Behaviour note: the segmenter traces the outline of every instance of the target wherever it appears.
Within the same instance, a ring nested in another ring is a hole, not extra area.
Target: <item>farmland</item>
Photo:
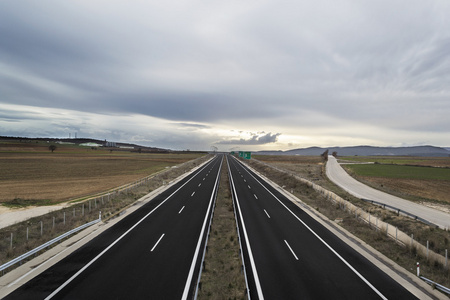
[[[357,161],[374,162],[374,164],[344,164],[343,167],[355,178],[373,187],[398,196],[414,201],[436,203],[443,205],[449,205],[450,203],[450,167],[450,158],[422,158],[390,157],[374,158],[369,157],[365,158],[356,158]],[[351,158],[345,158],[341,161],[356,160],[352,156]]]
[[[54,204],[106,191],[128,183],[165,169],[196,158],[203,155],[196,153],[187,153],[183,154],[167,153],[161,154],[103,150],[69,145],[59,145],[54,153],[48,150],[48,145],[40,143],[32,144],[24,144],[2,143],[0,147],[0,203],[7,205],[45,205]]]

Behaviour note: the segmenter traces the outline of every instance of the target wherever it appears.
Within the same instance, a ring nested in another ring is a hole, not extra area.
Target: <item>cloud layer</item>
[[[371,2],[349,1],[227,1],[166,1],[159,3],[150,1],[19,1],[0,2],[0,134],[31,136],[65,136],[76,131],[82,136],[137,141],[152,146],[173,148],[208,149],[214,144],[225,149],[234,145],[245,145],[253,149],[283,149],[315,145],[321,146],[367,144],[378,145],[428,144],[448,146],[450,97],[450,4],[446,1],[379,1]],[[248,136],[248,132],[270,132],[257,136]]]

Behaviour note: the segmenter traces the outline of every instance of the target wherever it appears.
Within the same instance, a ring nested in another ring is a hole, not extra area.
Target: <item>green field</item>
[[[409,179],[432,180],[450,180],[450,169],[448,168],[425,167],[417,166],[396,165],[370,164],[355,164],[353,165],[345,165],[345,167],[349,169],[357,175],[360,176],[377,177],[398,178]]]

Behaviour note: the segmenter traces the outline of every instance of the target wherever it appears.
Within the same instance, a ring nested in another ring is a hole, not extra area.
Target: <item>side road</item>
[[[358,181],[349,175],[340,165],[334,156],[329,156],[326,166],[326,174],[329,179],[344,190],[356,197],[376,201],[387,204],[422,218],[438,226],[443,229],[450,229],[450,214],[427,207],[380,191],[370,187]]]

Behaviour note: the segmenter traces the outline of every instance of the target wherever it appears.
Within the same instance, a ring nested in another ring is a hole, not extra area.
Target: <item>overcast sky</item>
[[[119,1],[1,0],[0,5],[0,135],[31,137],[87,137],[173,149],[207,150],[214,146],[221,150],[237,149],[246,150],[279,149],[283,150],[313,146],[341,146],[362,145],[387,146],[422,145],[450,146],[450,1],[383,0],[369,1],[316,0],[312,1],[214,1]]]

